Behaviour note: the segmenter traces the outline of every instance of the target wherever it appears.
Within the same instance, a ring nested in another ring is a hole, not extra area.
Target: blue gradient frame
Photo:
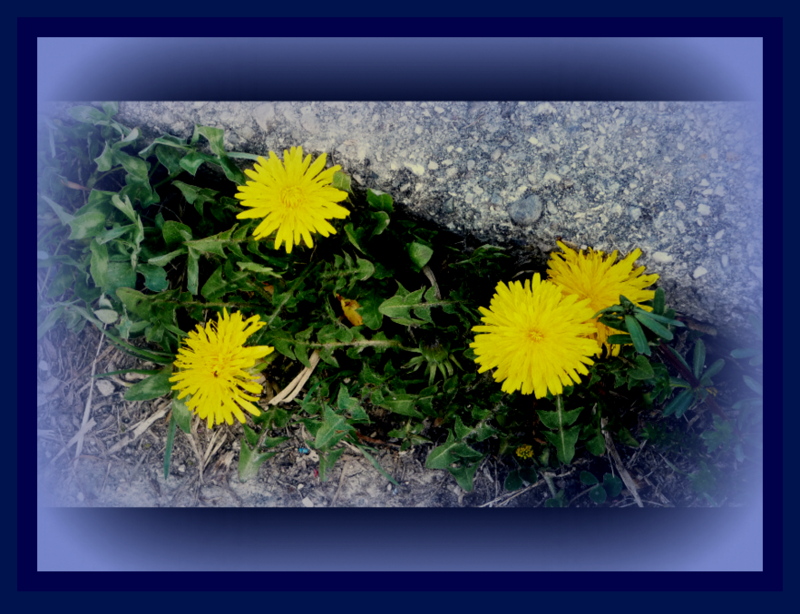
[[[761,525],[761,510],[490,510],[458,509],[436,510],[62,509],[54,512],[36,509],[35,412],[20,404],[18,415],[18,589],[23,590],[217,590],[235,587],[220,582],[218,571],[237,571],[235,589],[287,591],[410,590],[442,591],[779,590],[783,587],[783,522],[782,415],[765,414],[764,484],[763,535],[752,527]],[[765,172],[764,203],[781,203],[782,32],[780,19],[374,19],[81,19],[19,18],[18,23],[18,76],[19,160],[34,160],[35,140],[21,136],[34,132],[37,99],[101,100],[760,100],[763,82]],[[18,390],[32,390],[35,384],[35,316],[29,302],[35,291],[33,241],[21,241],[28,251],[19,253],[18,304]],[[765,323],[767,365],[782,349],[782,257],[775,253],[763,273],[770,292]],[[20,237],[30,237],[36,226],[34,194],[27,190],[16,213]],[[778,370],[766,368],[765,408],[783,407]],[[764,211],[765,237],[782,238],[781,206],[770,205]],[[24,163],[18,167],[18,185],[34,185],[36,165]],[[751,568],[763,544],[763,571],[731,571]],[[261,37],[265,31],[282,33],[281,46]],[[95,32],[115,32],[118,38],[92,39]],[[165,33],[185,32],[193,38],[160,38]],[[763,39],[763,65],[752,39]],[[145,50],[128,36],[149,38]],[[237,38],[214,38],[221,32],[236,32]],[[391,38],[360,38],[367,31]],[[52,571],[37,572],[37,558]]]

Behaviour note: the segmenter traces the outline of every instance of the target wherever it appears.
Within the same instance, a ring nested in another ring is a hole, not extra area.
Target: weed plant
[[[332,175],[332,187],[346,193],[347,218],[333,220],[334,234],[314,237],[313,247],[298,245],[288,253],[275,247],[275,234],[257,241],[252,235],[261,220],[241,218],[243,207],[236,196],[257,156],[225,150],[222,129],[197,125],[190,140],[168,135],[149,141],[116,120],[117,104],[69,108],[71,120],[43,119],[40,135],[38,199],[39,339],[58,323],[77,333],[88,324],[98,327],[119,349],[138,357],[148,377],[126,390],[127,401],[146,401],[169,395],[173,401],[163,475],[168,476],[175,428],[189,432],[194,412],[174,387],[177,355],[189,332],[232,312],[264,323],[247,338],[247,345],[274,348],[257,362],[252,375],[285,390],[272,399],[256,395],[258,412],[242,424],[239,475],[243,481],[271,468],[268,461],[287,440],[287,427],[301,423],[307,435],[305,444],[319,455],[319,476],[324,481],[347,446],[360,450],[389,481],[396,482],[376,461],[375,447],[390,441],[405,450],[421,447],[427,451],[426,467],[449,472],[465,492],[471,490],[477,469],[489,454],[512,466],[504,480],[509,491],[544,480],[551,492],[550,506],[566,505],[566,495],[553,484],[554,472],[583,458],[617,454],[616,447],[634,449],[648,442],[666,454],[693,455],[694,472],[679,469],[710,505],[720,505],[725,497],[716,461],[724,457],[735,465],[759,462],[761,399],[759,347],[744,348],[707,365],[704,341],[669,307],[660,288],[645,302],[621,295],[594,315],[612,332],[583,375],[556,394],[528,395],[502,389],[490,372],[478,372],[474,330],[499,283],[546,273],[545,262],[523,261],[507,247],[477,243],[410,216],[389,194],[354,187],[344,171]],[[635,489],[615,462],[604,475],[582,471],[579,479],[593,502],[601,505]],[[730,362],[752,368],[739,374],[745,393],[724,406],[713,383]],[[686,427],[692,415],[709,426],[698,434]],[[672,346],[679,336],[686,355]]]

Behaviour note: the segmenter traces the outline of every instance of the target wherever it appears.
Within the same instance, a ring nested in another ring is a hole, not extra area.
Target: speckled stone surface
[[[392,194],[396,201],[454,231],[472,234],[482,241],[531,246],[535,252],[554,249],[556,237],[607,251],[642,248],[640,263],[659,275],[671,305],[694,318],[715,324],[723,335],[735,337],[743,332],[746,313],[761,311],[763,268],[761,107],[755,103],[703,102],[248,102],[121,102],[119,119],[153,137],[165,133],[189,137],[195,124],[215,126],[226,130],[226,145],[233,150],[264,154],[297,145],[314,154],[325,152],[361,185]]]

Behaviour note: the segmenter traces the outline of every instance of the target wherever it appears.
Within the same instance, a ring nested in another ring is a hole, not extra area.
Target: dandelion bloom
[[[533,451],[532,447],[528,444],[520,445],[516,450],[516,455],[523,459],[527,459],[533,457]]]
[[[537,273],[523,284],[518,281],[498,284],[488,309],[479,306],[483,323],[472,328],[478,334],[470,347],[474,349],[480,373],[495,368],[494,379],[503,382],[502,391],[510,393],[520,389],[523,394],[534,393],[537,398],[545,397],[548,392],[557,395],[563,391],[563,387],[580,381],[579,374],[588,375],[586,365],[593,364],[592,356],[598,353],[599,347],[591,336],[595,330],[592,318],[594,313],[586,300],[579,300],[577,296],[564,296],[558,286],[545,280]]]
[[[318,233],[326,237],[336,232],[335,228],[326,220],[336,218],[341,219],[349,216],[349,211],[336,203],[345,200],[347,193],[331,186],[334,174],[342,168],[338,165],[325,170],[326,154],[322,154],[311,164],[311,154],[303,158],[303,147],[292,147],[288,152],[284,150],[284,161],[279,160],[274,152],[269,152],[269,160],[259,157],[252,170],[248,169],[244,172],[253,180],[239,187],[236,196],[247,210],[237,215],[238,219],[263,218],[254,231],[253,235],[255,239],[265,238],[276,230],[275,245],[276,250],[283,244],[287,253],[291,253],[293,246],[303,240],[307,247],[313,247],[312,233]]]
[[[205,326],[198,324],[196,330],[190,332],[179,350],[175,362],[178,372],[170,378],[173,389],[180,392],[178,399],[191,395],[186,405],[202,419],[206,420],[209,428],[224,421],[232,425],[234,415],[240,422],[245,423],[244,409],[257,417],[261,411],[251,402],[257,400],[261,392],[261,386],[252,370],[259,359],[271,353],[275,349],[269,346],[244,347],[247,338],[265,325],[257,315],[244,320],[241,313],[235,312],[230,315],[224,309],[217,322],[210,321]]]
[[[608,256],[602,251],[590,250],[577,252],[560,241],[556,243],[564,253],[552,252],[548,264],[548,278],[561,288],[565,295],[573,294],[582,299],[588,299],[590,306],[594,313],[611,306],[617,305],[621,294],[643,309],[650,310],[651,307],[640,304],[653,299],[655,292],[646,288],[656,282],[659,276],[655,274],[643,275],[645,266],[634,268],[634,263],[641,255],[641,250],[637,249],[618,262],[616,250]],[[596,338],[599,345],[604,346],[610,355],[618,355],[620,345],[608,345],[607,340],[608,336],[614,334],[625,334],[596,321]]]

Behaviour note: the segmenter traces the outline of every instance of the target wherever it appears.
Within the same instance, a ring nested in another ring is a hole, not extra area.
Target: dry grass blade
[[[132,435],[126,437],[115,444],[106,454],[110,456],[118,452],[127,445],[137,439],[156,421],[166,415],[170,408],[171,405],[168,401],[161,409],[146,419],[137,424],[133,431]]]
[[[610,435],[606,430],[607,419],[603,418],[601,421],[601,427],[605,440],[607,449],[611,455],[617,469],[624,484],[633,497],[638,507],[644,507],[642,502],[635,482],[623,464]]]
[[[268,402],[271,405],[276,405],[279,403],[287,403],[293,400],[298,395],[318,364],[320,359],[319,353],[316,349],[311,355],[309,359],[310,367],[306,367],[279,393]]]
[[[93,394],[95,387],[93,384],[100,352],[105,336],[101,333],[94,359],[92,362],[91,371],[89,391],[88,397],[85,406],[81,426],[76,436],[76,443],[75,458],[79,457],[82,451],[84,438],[85,434],[91,430],[90,422]],[[102,331],[105,332],[105,324]]]

